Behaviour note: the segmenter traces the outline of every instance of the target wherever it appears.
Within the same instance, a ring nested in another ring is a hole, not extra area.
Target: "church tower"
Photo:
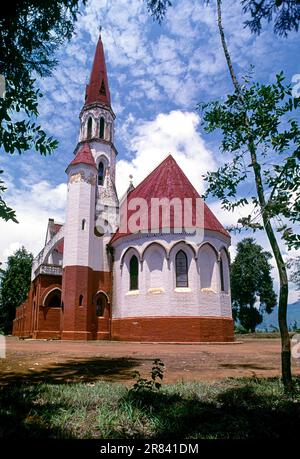
[[[118,207],[118,199],[115,187],[115,169],[117,152],[114,143],[114,125],[115,115],[112,109],[102,40],[100,36],[97,44],[89,83],[86,87],[85,102],[80,114],[80,127],[79,140],[74,153],[75,157],[69,165],[66,171],[68,175],[68,191],[66,217],[64,228],[64,245],[62,295],[63,309],[62,332],[62,339],[108,339],[110,335],[110,308],[111,288],[110,255],[107,251],[107,245],[109,241],[117,223]]]

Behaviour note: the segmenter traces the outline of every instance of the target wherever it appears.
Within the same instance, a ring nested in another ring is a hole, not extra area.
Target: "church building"
[[[98,40],[89,83],[86,88],[85,101],[81,111],[79,139],[73,157],[66,170],[68,187],[65,223],[61,224],[49,218],[44,247],[33,261],[31,287],[26,301],[17,308],[13,331],[14,336],[48,339],[77,340],[112,340],[162,342],[216,342],[233,341],[233,324],[231,306],[228,249],[231,237],[205,203],[171,155],[167,156],[162,152],[162,162],[135,188],[131,182],[124,196],[118,197],[115,186],[117,153],[114,142],[114,127],[115,115],[112,108],[102,40]]]

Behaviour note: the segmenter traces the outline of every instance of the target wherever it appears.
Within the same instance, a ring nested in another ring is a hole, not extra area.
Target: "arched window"
[[[81,229],[84,230],[85,229],[85,225],[86,221],[85,219],[82,219],[82,225]]]
[[[130,264],[129,268],[130,272],[130,290],[138,290],[138,260],[136,256],[134,255],[133,255],[130,260]]]
[[[104,180],[104,166],[103,162],[101,162],[99,163],[98,172],[98,185],[101,185],[102,187]]]
[[[92,119],[93,118],[89,117],[87,125],[87,139],[91,139],[92,137]]]
[[[49,292],[44,301],[44,307],[61,307],[61,290],[57,288]]]
[[[83,295],[80,295],[79,298],[79,306],[82,306],[83,304]]]
[[[100,90],[100,94],[106,95],[106,90],[104,81],[103,79],[101,85]]]
[[[102,140],[104,137],[104,133],[105,121],[103,117],[101,117],[100,120],[99,136]]]
[[[221,291],[223,292],[225,291],[224,274],[224,267],[222,257],[220,260],[220,279]]]
[[[104,303],[103,296],[101,296],[99,295],[96,301],[96,314],[98,317],[102,317],[104,314],[104,308],[105,304]]]
[[[176,273],[176,287],[188,287],[188,274],[187,257],[184,251],[180,250],[176,255],[175,263]]]
[[[210,289],[217,293],[218,287],[218,271],[217,254],[213,247],[209,243],[205,243],[200,249],[198,256],[198,262],[200,278],[200,289]]]

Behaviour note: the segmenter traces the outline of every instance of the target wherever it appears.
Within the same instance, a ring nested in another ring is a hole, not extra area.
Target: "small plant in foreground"
[[[129,392],[137,392],[148,391],[152,392],[160,389],[161,388],[165,366],[161,359],[154,359],[151,372],[151,379],[142,378],[138,370],[133,373],[133,378],[137,380],[135,383],[129,390]]]

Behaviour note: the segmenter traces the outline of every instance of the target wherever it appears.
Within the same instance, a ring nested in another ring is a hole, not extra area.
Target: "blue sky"
[[[223,160],[219,153],[217,135],[205,135],[200,125],[200,115],[195,111],[196,103],[224,97],[232,89],[219,38],[214,7],[205,6],[203,1],[175,0],[162,25],[158,25],[149,15],[142,0],[91,0],[83,10],[76,26],[76,33],[70,42],[57,50],[58,65],[52,76],[38,82],[44,96],[40,103],[40,123],[47,132],[59,140],[59,147],[53,155],[47,158],[41,157],[36,152],[27,152],[22,156],[1,155],[0,165],[5,169],[8,188],[6,199],[17,211],[20,225],[0,222],[0,261],[5,261],[8,255],[23,244],[35,254],[42,248],[48,217],[53,217],[59,221],[64,221],[66,186],[65,168],[71,160],[78,137],[79,122],[78,116],[84,100],[85,85],[89,77],[100,25],[101,24],[113,108],[116,114],[116,146],[119,152],[117,171],[117,187],[120,194],[129,184],[129,173],[133,175],[135,185],[150,172],[168,153],[172,153],[199,192],[204,192],[203,174],[216,168]],[[299,53],[299,34],[291,33],[287,39],[276,37],[271,28],[265,24],[261,36],[253,36],[243,25],[244,16],[241,11],[240,2],[223,1],[224,27],[235,68],[240,76],[247,72],[251,64],[255,65],[254,78],[267,83],[273,81],[275,73],[283,69],[289,82],[294,74],[300,74]],[[230,225],[252,209],[247,208],[232,215],[221,210],[219,203],[209,199],[209,205],[223,224]],[[261,235],[256,238],[269,250],[267,240]],[[232,255],[236,242],[242,237],[233,235]],[[289,301],[294,301],[298,294],[293,290]]]

